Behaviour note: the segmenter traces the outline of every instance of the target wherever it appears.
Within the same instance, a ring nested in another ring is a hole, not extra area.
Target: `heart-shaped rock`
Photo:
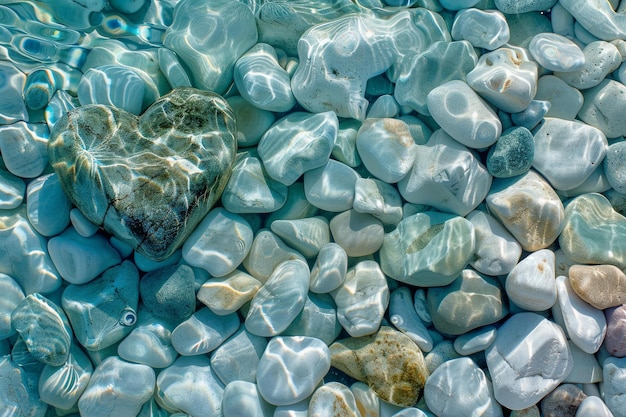
[[[64,115],[53,127],[48,145],[49,161],[58,175],[63,188],[71,200],[89,220],[133,247],[140,253],[156,261],[165,259],[179,247],[220,197],[231,173],[237,145],[234,114],[225,100],[216,94],[191,88],[178,88],[160,98],[139,117],[120,109],[102,105],[90,105],[77,108]]]

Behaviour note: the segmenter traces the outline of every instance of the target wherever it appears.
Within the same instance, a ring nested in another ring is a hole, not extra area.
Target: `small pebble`
[[[192,268],[186,265],[174,265],[149,272],[141,278],[139,288],[141,298],[143,303],[147,309],[157,316],[175,321],[187,319],[194,312],[196,305],[195,301],[194,280],[194,274]]]
[[[88,220],[80,210],[76,208],[72,208],[69,213],[69,219],[72,226],[80,236],[88,238],[96,234],[99,229],[99,227]],[[116,249],[122,255],[122,259],[128,257],[123,255],[117,247]]]
[[[105,65],[99,67],[89,68],[81,79],[78,89],[78,100],[82,106],[90,104],[100,104],[107,105],[119,108],[136,115],[141,114],[144,95],[144,91],[146,88],[144,80],[134,71],[127,67],[115,65]]]
[[[510,37],[509,28],[505,16],[500,12],[496,10],[492,10],[486,11],[473,8],[468,8],[458,12],[455,16],[453,25],[451,29],[451,35],[453,39],[458,40],[464,39],[470,42],[474,47],[492,50],[499,48],[508,42]]]
[[[14,327],[11,323],[11,314],[15,309],[25,298],[25,294],[16,281],[8,275],[0,273],[0,293],[4,295],[0,301],[0,340],[4,340],[14,335],[16,331]]]
[[[505,130],[495,144],[489,150],[486,160],[486,166],[489,173],[495,177],[500,178],[507,178],[524,174],[531,168],[534,157],[534,143],[533,136],[529,130],[524,127],[515,127]]]
[[[360,213],[370,214],[378,219],[385,225],[397,225],[402,219],[402,200],[397,189],[388,183],[372,178],[357,178],[355,185],[355,198],[353,204],[354,210]]]
[[[529,51],[533,58],[543,67],[548,70],[556,72],[570,72],[580,70],[585,64],[585,56],[580,48],[572,41],[565,37],[555,33],[542,33],[534,36],[529,45]]]
[[[560,78],[553,75],[545,75],[539,78],[538,83],[537,92],[535,96],[535,100],[547,101],[550,102],[550,107],[544,117],[560,118],[566,120],[574,120],[582,107],[584,101],[583,94],[577,89],[567,84]]]
[[[317,256],[319,252],[326,244],[330,243],[330,232],[328,220],[325,217],[317,216],[316,217],[288,220],[276,220],[272,222],[270,226],[271,230],[287,244],[296,250],[307,258],[313,258]]]
[[[626,302],[626,275],[618,268],[612,265],[575,265],[570,268],[568,273],[569,281],[573,289],[579,297],[596,308],[602,310],[612,307],[618,306]]]
[[[234,381],[225,386],[222,402],[222,413],[223,417],[239,417],[243,409],[249,417],[271,417],[273,414],[274,407],[266,402],[261,396],[259,392],[258,387],[255,383],[244,381]]]
[[[305,258],[298,252],[289,247],[277,236],[269,230],[263,229],[258,232],[255,237],[248,255],[243,261],[243,265],[248,273],[263,283],[267,281],[277,266],[283,262],[290,260],[301,260],[305,263]]]
[[[616,70],[621,64],[622,58],[617,47],[610,43],[603,41],[596,41],[590,43],[583,48],[584,59],[584,66],[576,71],[560,72],[555,72],[554,75],[560,78],[572,87],[579,89],[588,89],[599,85],[605,78],[610,73]]]
[[[367,385],[362,382],[357,381],[350,386],[350,390],[354,395],[357,406],[362,417],[366,416],[369,417],[378,417],[380,408],[380,400],[374,391]]]
[[[411,293],[408,287],[404,286],[400,286],[391,293],[389,307],[389,320],[394,327],[402,332],[414,341],[423,352],[430,352],[433,347],[433,341],[425,325],[417,314],[413,305]]]
[[[543,311],[552,307],[557,299],[555,262],[555,254],[549,249],[542,249],[532,253],[518,263],[508,275],[505,282],[506,291],[508,298],[518,306],[528,311]]]
[[[331,242],[322,247],[311,270],[310,283],[310,291],[317,293],[328,293],[340,287],[343,283],[346,276],[348,264],[348,258],[344,249],[339,245],[333,242]]]
[[[26,191],[27,203],[27,213],[30,222],[37,231],[44,236],[53,236],[59,234],[69,225],[70,217],[71,204],[62,189],[58,178],[55,173],[44,175],[39,177],[29,183]],[[53,211],[47,208],[54,207]]]
[[[206,354],[214,350],[218,347],[229,337],[237,331],[241,324],[238,316],[234,313],[228,315],[222,316],[217,315],[207,308],[200,308],[190,317],[178,325],[171,333],[171,344],[178,353],[185,356],[190,356]]]
[[[576,412],[575,417],[613,417],[613,415],[604,402],[601,398],[593,396],[588,396],[580,403]]]
[[[378,251],[383,242],[384,236],[384,229],[382,223],[372,215],[358,212],[354,210],[348,210],[333,217],[329,224],[334,241],[341,246],[349,257],[357,257],[369,255]]]
[[[582,401],[587,397],[580,388],[572,384],[563,384],[546,396],[541,402],[541,408],[542,414],[546,417],[559,417],[570,416],[575,417],[577,409]]]
[[[250,382],[256,382],[256,374],[259,361],[266,348],[268,341],[266,338],[249,333],[242,324],[238,331],[211,353],[211,367],[221,382],[226,385],[231,382],[238,380]]]
[[[18,208],[23,202],[26,192],[26,183],[20,178],[3,169],[0,169],[0,209],[6,210]]]
[[[544,118],[551,106],[550,101],[538,100],[532,100],[529,104],[523,111],[511,114],[511,120],[515,125],[531,129],[535,128]]]
[[[275,118],[274,113],[256,108],[240,96],[232,96],[227,98],[227,101],[231,107],[237,121],[238,134],[237,139],[238,146],[242,148],[257,145],[263,135],[274,122]]]
[[[28,123],[21,121],[8,125],[0,125],[0,134],[2,138],[0,141],[0,151],[2,158],[7,170],[12,174],[24,178],[34,178],[42,174],[47,166],[48,162],[47,149],[47,141],[49,137],[49,131],[48,126],[44,123]]]
[[[356,180],[360,177],[358,173],[348,166],[342,163],[331,159],[327,164],[322,167],[307,171],[304,175],[304,187],[307,200],[314,206],[326,211],[335,212],[340,212],[351,209],[355,198],[355,186]]]
[[[310,400],[308,410],[308,417],[361,417],[354,395],[348,387],[338,382],[329,382],[316,389]],[[334,410],[338,410],[336,413]]]
[[[626,142],[620,142],[611,143],[607,150],[606,156],[603,162],[603,166],[607,181],[614,190],[622,194],[626,194],[626,174],[623,168],[624,161],[626,158]]]
[[[619,417],[626,415],[626,405],[623,399],[626,392],[626,358],[619,358],[609,357],[603,361],[603,398],[607,406],[614,416]]]
[[[196,298],[218,315],[227,315],[235,312],[254,297],[257,291],[261,288],[262,284],[259,280],[242,271],[236,270],[231,273],[223,277],[215,278],[211,278],[204,282],[196,294]]]
[[[461,356],[468,356],[478,352],[484,351],[486,349],[495,341],[497,334],[497,328],[491,325],[484,326],[461,335],[454,340],[454,348]]]
[[[606,335],[604,341],[604,346],[609,353],[613,356],[621,358],[626,356],[626,341],[623,336],[626,329],[626,308],[623,304],[617,307],[606,309],[604,312],[606,318],[607,326]]]
[[[320,339],[328,346],[338,337],[342,330],[342,326],[337,318],[337,309],[331,297],[324,294],[316,295],[309,292],[307,299],[301,312],[281,334],[285,336],[301,336],[314,337]]]

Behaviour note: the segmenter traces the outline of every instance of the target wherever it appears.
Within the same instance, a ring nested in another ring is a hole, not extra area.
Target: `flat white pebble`
[[[328,293],[338,288],[344,282],[348,265],[348,257],[344,249],[336,243],[330,242],[321,248],[311,271],[310,278],[310,283],[309,290],[315,293]]]
[[[575,417],[613,417],[613,415],[605,403],[601,398],[593,396],[587,396],[579,405],[576,411]]]
[[[272,222],[270,226],[271,230],[287,244],[296,250],[307,258],[314,258],[324,246],[330,242],[330,232],[328,220],[325,217],[319,216],[307,218],[288,220],[276,220]]]
[[[355,186],[356,180],[360,177],[358,173],[347,165],[331,159],[322,167],[307,171],[304,175],[304,187],[307,200],[314,206],[326,211],[339,212],[352,208],[355,196]]]
[[[510,300],[523,309],[530,311],[543,311],[552,307],[556,301],[557,297],[556,287],[555,254],[549,249],[542,249],[532,253],[518,263],[508,275],[505,282],[505,289]]]
[[[310,396],[330,369],[330,352],[325,343],[315,337],[291,336],[279,336],[270,340],[259,362],[257,373],[257,382],[260,393],[267,402],[274,405],[287,405],[296,403]]]
[[[240,325],[239,319],[236,313],[223,316],[219,316],[211,311],[210,309],[205,307],[198,310],[188,319],[179,324],[171,333],[171,342],[173,346],[180,355],[190,356],[204,354],[208,353],[220,346],[227,338],[236,332]]]
[[[256,382],[256,374],[258,363],[267,345],[268,341],[265,337],[258,336],[248,332],[243,324],[238,331],[211,353],[211,367],[222,382],[226,384],[237,380],[251,382]]]
[[[550,71],[563,72],[575,71],[581,68],[585,63],[585,56],[579,46],[569,39],[558,34],[552,33],[542,33],[534,36],[529,45],[529,51],[533,58],[543,67]]]
[[[75,229],[78,234],[84,237],[90,237],[94,235],[99,229],[99,227],[88,220],[80,210],[76,208],[72,208],[69,213],[69,219],[73,228]],[[127,257],[118,250],[123,258]]]
[[[246,415],[252,417],[272,417],[274,408],[273,406],[269,404],[260,396],[257,385],[254,383],[243,381],[233,381],[224,387],[224,393],[222,401],[222,417],[237,417],[241,416],[242,411],[245,410]]]
[[[330,228],[334,241],[341,246],[349,257],[359,257],[373,254],[379,249],[383,242],[384,236],[384,229],[382,223],[377,219],[371,215],[358,212],[352,209],[334,216],[330,222]]]
[[[497,328],[491,325],[487,325],[459,336],[454,341],[454,349],[461,355],[468,356],[486,349],[495,341],[497,334]]]

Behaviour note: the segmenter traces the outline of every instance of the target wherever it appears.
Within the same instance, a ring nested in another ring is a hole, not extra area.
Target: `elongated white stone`
[[[421,319],[417,314],[413,305],[411,293],[408,287],[402,286],[391,292],[389,307],[389,311],[390,321],[395,327],[413,340],[423,352],[428,352],[432,350],[433,346],[433,342],[432,338]]]
[[[189,356],[204,354],[208,353],[220,346],[227,338],[236,332],[240,325],[239,317],[234,313],[228,315],[222,316],[217,315],[207,308],[202,308],[197,311],[188,319],[179,324],[172,332],[171,337],[171,342],[176,351],[182,355]]]
[[[271,230],[287,244],[295,249],[307,258],[314,258],[324,246],[330,242],[330,236],[329,221],[324,217],[318,216],[316,217],[288,220],[277,220],[272,222],[270,226]]]
[[[551,71],[564,72],[576,71],[584,66],[585,62],[585,56],[579,46],[567,38],[558,34],[552,33],[542,33],[534,36],[529,45],[529,52],[541,66]]]
[[[258,336],[248,332],[243,324],[238,331],[219,347],[211,353],[211,367],[222,382],[226,384],[236,380],[251,382],[256,382],[256,374],[259,361],[267,345],[268,341],[265,337]]]
[[[311,271],[310,291],[317,293],[327,293],[333,291],[343,284],[347,272],[348,260],[345,250],[338,244],[332,242],[325,245],[319,252],[314,265]]]
[[[308,171],[304,175],[304,185],[306,198],[312,205],[326,211],[337,212],[348,210],[352,207],[355,195],[355,182],[360,176],[358,173],[348,166],[340,162],[330,159],[327,164],[321,167]]]

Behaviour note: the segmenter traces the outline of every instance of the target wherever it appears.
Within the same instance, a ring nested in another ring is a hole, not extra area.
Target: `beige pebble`
[[[585,301],[595,307],[602,310],[620,305],[626,302],[626,275],[618,268],[612,265],[575,265],[569,268],[569,281],[576,294]]]
[[[382,223],[372,215],[364,213],[360,213],[352,209],[335,216],[330,222],[330,228],[334,241],[342,247],[350,257],[358,257],[372,254],[378,250],[382,244],[384,239],[384,229]]]
[[[247,302],[251,300],[262,285],[260,281],[244,272],[237,270],[223,277],[211,278],[203,283],[197,294],[197,299],[218,315],[226,315],[236,311]]]

